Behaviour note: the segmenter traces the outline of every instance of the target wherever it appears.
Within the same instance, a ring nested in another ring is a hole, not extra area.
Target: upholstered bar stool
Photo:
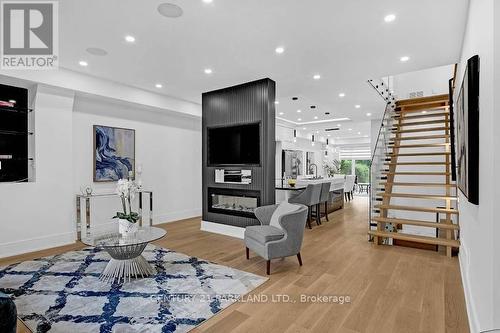
[[[311,224],[312,214],[312,207],[318,205],[320,201],[319,202],[321,191],[322,184],[309,184],[306,189],[293,197],[289,198],[288,202],[291,203],[301,204],[308,207],[308,215],[307,224],[310,230],[312,228]],[[316,221],[319,226],[318,218],[317,217]]]
[[[327,221],[329,221],[328,214],[328,203],[331,185],[331,183],[329,182],[324,182],[323,184],[322,182],[321,192],[319,202],[320,202],[317,207],[317,211],[319,215],[319,219],[321,220],[321,206],[324,205],[324,215]]]

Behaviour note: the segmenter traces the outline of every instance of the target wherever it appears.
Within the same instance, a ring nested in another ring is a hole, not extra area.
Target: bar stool
[[[309,184],[306,189],[293,197],[289,198],[288,202],[293,203],[302,204],[308,207],[308,217],[307,222],[309,229],[312,229],[311,223],[312,215],[312,207],[318,205],[320,201],[319,202],[321,191],[322,184]],[[318,216],[316,221],[319,226]],[[320,214],[315,214],[318,215]]]
[[[328,203],[331,185],[331,183],[329,182],[324,182],[323,184],[322,182],[321,192],[320,196],[319,203],[317,206],[317,211],[319,215],[320,221],[321,219],[321,205],[324,204],[324,215],[327,221],[329,221],[328,214]]]

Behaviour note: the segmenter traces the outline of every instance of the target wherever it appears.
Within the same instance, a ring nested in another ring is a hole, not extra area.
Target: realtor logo
[[[58,3],[53,1],[27,2],[19,1],[1,1],[2,33],[1,69],[55,69],[58,65]]]

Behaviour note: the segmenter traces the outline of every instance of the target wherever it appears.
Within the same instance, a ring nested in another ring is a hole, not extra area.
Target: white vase
[[[127,220],[123,219],[119,219],[118,224],[119,222],[119,232],[122,236],[126,236],[133,233],[137,232],[138,228],[138,224],[136,223],[132,223]]]

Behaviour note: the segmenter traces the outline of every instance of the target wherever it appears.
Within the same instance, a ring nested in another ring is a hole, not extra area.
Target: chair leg
[[[266,271],[267,275],[270,275],[270,265],[271,261],[269,260],[267,260],[266,265]]]
[[[327,221],[329,221],[328,212],[328,202],[325,202],[325,216]]]
[[[300,251],[297,255],[297,258],[300,266],[302,266],[302,261]]]
[[[320,205],[318,204],[314,205],[316,206],[316,221],[317,225],[321,225],[320,216],[320,208],[319,210]]]
[[[249,260],[249,249],[250,248],[246,247],[246,259]]]
[[[308,211],[307,224],[309,229],[312,229],[311,221],[312,217],[312,208],[310,207],[308,207]]]

